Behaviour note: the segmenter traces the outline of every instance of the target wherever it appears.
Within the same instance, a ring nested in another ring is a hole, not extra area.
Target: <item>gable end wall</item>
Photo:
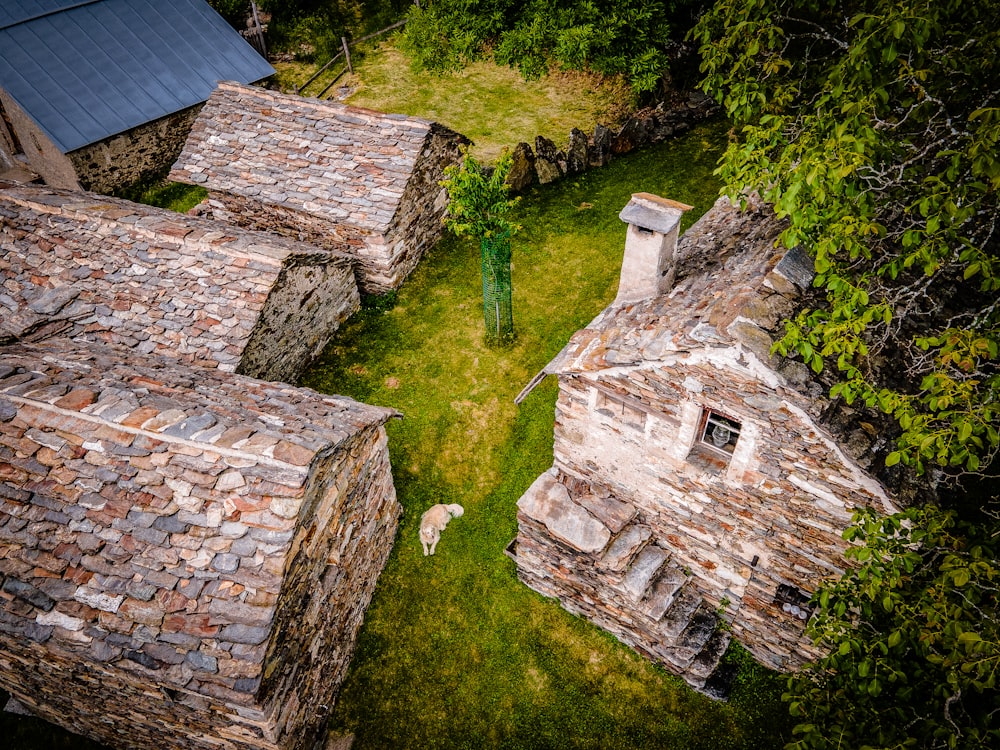
[[[877,504],[877,499],[855,481],[853,471],[831,453],[812,425],[802,423],[798,411],[783,405],[781,395],[753,380],[727,370],[676,365],[604,379],[561,377],[556,415],[555,468],[598,484],[639,509],[679,566],[692,572],[705,599],[714,606],[725,606],[735,635],[765,664],[780,669],[794,668],[817,653],[802,633],[804,623],[785,613],[774,599],[778,584],[788,584],[812,593],[822,579],[841,573],[846,563],[841,532],[848,525],[853,507],[860,503]],[[706,461],[694,450],[698,418],[707,407],[743,421],[742,444],[729,460]],[[646,410],[612,414],[595,409],[598,391],[616,393],[623,403],[640,405]]]

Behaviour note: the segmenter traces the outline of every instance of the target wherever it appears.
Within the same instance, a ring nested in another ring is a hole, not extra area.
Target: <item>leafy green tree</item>
[[[457,69],[491,51],[498,63],[518,68],[527,79],[546,73],[551,65],[573,69],[589,69],[608,75],[624,75],[638,92],[654,91],[669,66],[669,51],[691,26],[694,9],[702,4],[693,0],[531,0],[523,3],[506,0],[428,0],[410,9],[404,38],[408,50],[418,66],[431,70]]]
[[[997,454],[1000,407],[1000,305],[1000,252],[998,192],[1000,177],[1000,31],[995,0],[718,0],[692,33],[701,46],[704,89],[722,102],[738,131],[718,171],[733,196],[754,188],[790,222],[782,242],[810,249],[815,259],[816,283],[823,291],[817,303],[790,321],[776,350],[798,355],[815,370],[837,367],[839,381],[831,393],[851,403],[858,399],[895,417],[902,431],[885,464],[905,463],[921,472],[934,463],[955,472],[978,472]]]
[[[449,204],[445,224],[458,236],[473,236],[481,243],[484,321],[487,342],[503,344],[514,340],[511,274],[511,238],[520,227],[510,219],[510,213],[519,199],[509,197],[509,187],[506,181],[512,162],[512,153],[505,149],[492,169],[481,164],[464,148],[462,164],[447,166],[442,184],[448,190]]]
[[[877,749],[902,748],[988,750],[1000,747],[1000,693],[997,682],[1000,667],[1000,537],[987,526],[959,522],[954,514],[929,507],[882,518],[869,510],[858,514],[844,537],[857,544],[847,552],[858,566],[814,598],[819,606],[809,632],[832,650],[828,656],[790,680],[790,691],[783,696],[801,723],[793,729],[796,740],[785,747],[790,750]]]

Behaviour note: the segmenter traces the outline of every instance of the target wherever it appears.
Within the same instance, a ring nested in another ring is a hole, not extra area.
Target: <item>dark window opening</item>
[[[702,417],[702,422],[699,434],[699,441],[715,450],[724,452],[731,455],[733,453],[740,434],[741,424],[712,410],[705,410]]]
[[[794,586],[786,584],[779,584],[774,600],[775,604],[780,604],[783,611],[802,620],[806,620],[812,612],[812,608],[809,603],[811,596]]]

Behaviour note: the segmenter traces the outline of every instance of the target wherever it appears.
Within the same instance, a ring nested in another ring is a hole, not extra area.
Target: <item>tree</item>
[[[789,322],[776,351],[799,356],[817,371],[832,367],[840,373],[831,395],[882,409],[898,421],[901,433],[885,465],[903,462],[920,472],[935,464],[954,472],[979,472],[998,452],[1000,309],[1000,225],[997,221],[1000,175],[1000,33],[994,0],[718,0],[692,33],[701,46],[704,89],[722,103],[739,131],[718,170],[732,196],[754,188],[790,223],[781,240],[789,247],[800,245],[812,252],[821,299]]]
[[[813,597],[819,608],[808,630],[832,651],[828,657],[790,679],[790,691],[783,697],[801,722],[794,730],[797,739],[785,747],[791,750],[922,748],[956,748],[989,750],[1000,746],[1000,692],[997,681],[1000,670],[1000,583],[1000,538],[986,526],[959,522],[954,514],[931,507],[886,517],[867,511],[859,513],[844,537],[856,543],[847,553],[859,566]]]
[[[512,154],[505,149],[492,169],[481,164],[464,148],[462,164],[447,166],[442,184],[448,190],[449,203],[445,224],[458,236],[471,236],[479,240],[481,248],[485,336],[488,342],[498,344],[508,343],[514,339],[512,308],[511,261],[511,238],[520,227],[509,219],[509,214],[519,199],[509,197],[509,187],[506,181],[512,162]]]
[[[654,90],[669,66],[669,51],[690,27],[693,10],[701,4],[693,0],[531,0],[525,3],[508,0],[487,0],[473,3],[466,0],[428,0],[410,9],[404,38],[408,50],[418,66],[431,70],[457,69],[491,51],[498,63],[518,68],[527,79],[546,73],[551,64],[570,69],[589,69],[608,75],[624,75],[639,93]]]

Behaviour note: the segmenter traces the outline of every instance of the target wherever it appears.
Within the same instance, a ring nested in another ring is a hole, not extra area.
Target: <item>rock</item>
[[[506,180],[512,192],[517,193],[522,192],[537,182],[538,178],[535,168],[535,156],[529,144],[520,141],[515,148],[512,154],[512,164]]]
[[[586,170],[589,165],[589,143],[586,134],[574,127],[570,133],[569,143],[566,160],[567,168],[566,167],[567,174],[575,174]]]
[[[565,173],[566,155],[557,149],[556,144],[540,135],[536,137],[535,146],[536,157],[535,162],[535,168],[539,183],[546,184],[561,178]]]
[[[627,153],[649,142],[652,133],[655,128],[655,117],[652,110],[647,109],[639,112],[628,119],[611,143],[611,152],[616,155]]]
[[[541,475],[518,502],[518,508],[528,516],[544,524],[551,534],[565,543],[582,552],[596,552],[605,548],[612,534],[605,526],[577,504],[573,502],[566,487],[560,483],[549,472]]]
[[[613,135],[610,129],[598,123],[595,128],[593,139],[588,154],[589,165],[592,167],[602,167],[609,163],[611,156],[611,146]]]

